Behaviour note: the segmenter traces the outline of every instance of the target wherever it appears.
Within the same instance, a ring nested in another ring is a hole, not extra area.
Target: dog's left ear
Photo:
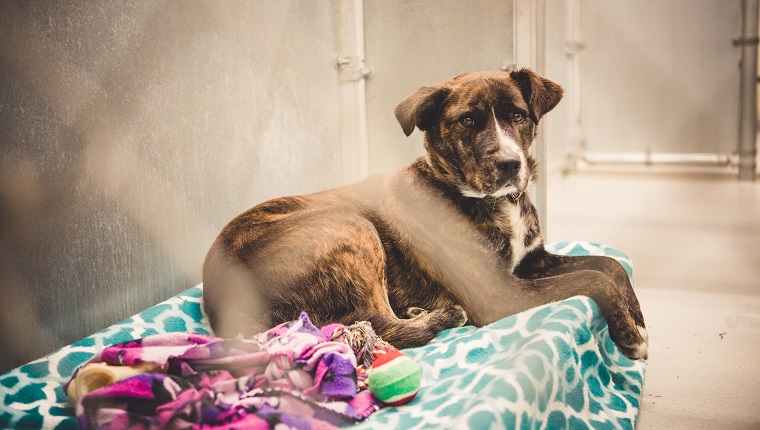
[[[444,102],[449,92],[445,87],[422,87],[409,96],[398,105],[395,110],[395,115],[407,137],[414,131],[415,126],[423,131],[427,131],[437,120]]]
[[[563,94],[563,90],[561,86],[549,80],[539,76],[529,69],[521,69],[510,74],[512,80],[516,82],[521,92],[529,107],[531,119],[536,125],[542,116],[554,108],[559,102]]]

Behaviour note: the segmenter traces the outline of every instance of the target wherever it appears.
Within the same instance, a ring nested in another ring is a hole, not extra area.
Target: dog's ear
[[[555,107],[559,102],[563,94],[563,90],[561,86],[549,80],[539,76],[529,69],[522,69],[511,73],[511,78],[518,86],[529,107],[531,119],[536,125],[541,117]]]
[[[422,87],[409,96],[398,105],[395,110],[395,115],[407,137],[414,131],[415,126],[423,131],[427,131],[437,120],[442,106],[449,92],[447,88],[438,86],[434,87]]]

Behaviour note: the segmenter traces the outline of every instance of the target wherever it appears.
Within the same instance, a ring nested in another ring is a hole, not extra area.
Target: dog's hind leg
[[[398,348],[405,348],[423,345],[429,342],[441,331],[447,329],[464,325],[467,320],[467,314],[461,306],[452,304],[447,307],[430,310],[415,309],[422,311],[410,318],[399,318],[394,314],[389,305],[380,312],[375,312],[369,319],[376,332],[386,341]]]
[[[425,310],[421,308],[411,308],[407,310],[407,318],[399,318],[392,309],[388,301],[383,277],[379,277],[372,280],[374,287],[364,302],[366,307],[359,307],[343,320],[347,324],[360,320],[366,320],[370,322],[375,331],[383,339],[399,349],[424,345],[429,342],[442,330],[462,326],[467,322],[468,316],[462,307],[453,303],[446,306],[430,310]]]
[[[329,289],[341,291],[354,309],[341,319],[345,325],[361,320],[369,321],[378,335],[397,348],[404,348],[418,346],[428,343],[442,330],[463,325],[469,319],[463,308],[451,301],[434,309],[410,308],[407,318],[399,318],[390,305],[386,280],[386,261],[385,252],[374,226],[364,219],[356,220],[351,243],[341,246],[342,252],[322,266],[330,268],[330,273],[323,273],[319,278],[332,280]]]

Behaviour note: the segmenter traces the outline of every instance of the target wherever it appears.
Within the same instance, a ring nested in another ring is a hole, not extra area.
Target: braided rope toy
[[[357,389],[368,388],[375,398],[390,406],[398,406],[409,402],[414,399],[419,390],[421,382],[421,368],[415,361],[376,335],[369,322],[363,321],[350,326],[336,325],[329,340],[343,342],[351,346],[357,358]]]

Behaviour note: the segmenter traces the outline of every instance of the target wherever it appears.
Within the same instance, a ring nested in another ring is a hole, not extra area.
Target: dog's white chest
[[[526,236],[529,232],[529,228],[526,222],[526,217],[522,214],[519,204],[508,204],[506,207],[506,218],[511,230],[510,241],[510,245],[512,252],[512,260],[511,265],[512,271],[517,266],[524,256],[534,248],[538,239],[536,238],[526,247]]]

